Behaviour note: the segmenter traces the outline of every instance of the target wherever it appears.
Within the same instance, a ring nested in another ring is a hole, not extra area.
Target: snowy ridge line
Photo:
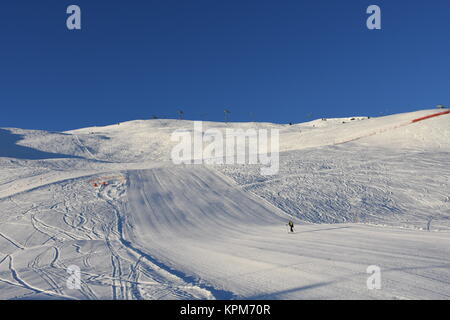
[[[429,119],[435,117],[447,114],[450,114],[450,110],[446,111],[438,113],[423,117],[412,120],[412,124],[413,123]]]
[[[356,141],[364,138],[373,136],[375,135],[384,133],[389,131],[398,129],[421,121],[440,116],[448,114],[450,114],[450,110],[446,111],[437,113],[414,119],[408,122],[396,125],[391,127],[387,127],[373,132],[369,134],[357,137],[343,141],[339,142],[336,142],[335,145],[345,144],[346,143]]]

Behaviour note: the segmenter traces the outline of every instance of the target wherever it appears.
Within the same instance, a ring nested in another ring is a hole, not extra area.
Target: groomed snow
[[[177,129],[193,131],[192,121],[168,120],[142,120],[59,133],[8,128],[0,129],[0,299],[309,299],[450,299],[450,166],[450,114],[414,123],[410,120],[436,113],[436,109],[369,119],[362,117],[320,120],[290,126],[266,123],[203,123],[203,128],[275,128],[280,130],[280,173],[273,176],[261,176],[257,165],[172,165],[170,134]],[[368,290],[366,268],[374,264],[381,268],[382,286],[381,290]],[[81,271],[81,290],[69,289],[66,285],[69,265],[77,265]],[[289,218],[296,222],[296,234],[289,234],[285,227]]]

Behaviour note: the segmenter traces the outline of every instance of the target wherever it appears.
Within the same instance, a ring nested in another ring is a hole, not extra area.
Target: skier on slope
[[[290,232],[293,233],[294,233],[294,224],[292,220],[289,220],[288,225],[290,228]]]

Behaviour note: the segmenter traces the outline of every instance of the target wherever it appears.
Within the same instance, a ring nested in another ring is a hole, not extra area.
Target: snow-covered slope
[[[193,121],[181,120],[157,120],[137,120],[104,127],[94,127],[70,131],[63,133],[7,128],[0,129],[1,157],[9,157],[23,159],[43,159],[67,157],[79,157],[93,160],[115,162],[170,161],[170,151],[176,143],[171,141],[171,134],[176,130],[194,132]],[[225,130],[226,128],[237,129],[280,129],[280,151],[302,150],[307,148],[334,145],[355,141],[366,146],[377,146],[395,148],[410,148],[422,150],[450,150],[449,141],[450,136],[449,115],[438,117],[411,124],[411,120],[439,112],[433,109],[376,118],[361,117],[333,119],[321,119],[302,124],[285,125],[266,123],[228,123],[202,122],[204,131],[210,128]]]
[[[450,298],[450,199],[450,113],[417,122],[411,120],[438,113],[435,109],[371,119],[364,117],[318,120],[302,124],[284,125],[265,123],[203,123],[203,128],[280,129],[280,173],[273,176],[261,176],[258,165],[175,166],[169,159],[173,144],[170,138],[174,130],[194,131],[192,121],[168,120],[142,120],[60,133],[6,128],[0,130],[0,298],[153,299],[273,298],[278,299],[367,299]],[[382,290],[367,290],[368,265],[378,265],[382,272]],[[69,265],[77,265],[81,271],[81,288],[73,290],[66,286]],[[297,234],[288,234],[285,224],[288,219],[295,219]]]

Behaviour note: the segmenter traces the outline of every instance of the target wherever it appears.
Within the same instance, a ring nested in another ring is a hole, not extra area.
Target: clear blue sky
[[[183,109],[186,118],[223,121],[225,108],[231,110],[231,121],[301,122],[312,118],[386,114],[433,107],[437,104],[450,104],[450,0],[413,1],[401,0],[178,0],[132,0],[126,1],[86,0],[9,0],[0,3],[0,127],[15,127],[54,130],[63,130],[153,117],[175,118],[177,109]],[[69,31],[66,27],[66,7],[73,3],[82,8],[82,31]],[[373,3],[382,8],[382,30],[369,31],[366,27],[366,8]]]

